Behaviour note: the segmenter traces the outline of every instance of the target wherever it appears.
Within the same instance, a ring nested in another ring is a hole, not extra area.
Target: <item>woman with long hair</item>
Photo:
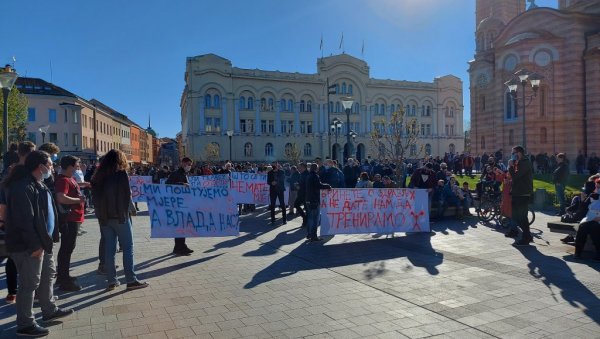
[[[134,271],[134,263],[132,226],[130,214],[131,194],[127,172],[128,166],[125,154],[119,150],[111,149],[102,159],[91,180],[93,197],[95,204],[95,213],[99,221],[101,231],[105,241],[104,261],[108,284],[107,291],[113,290],[120,285],[116,275],[115,259],[117,239],[123,251],[123,263],[125,276],[127,284],[127,290],[132,290],[148,287],[147,283],[138,281]]]

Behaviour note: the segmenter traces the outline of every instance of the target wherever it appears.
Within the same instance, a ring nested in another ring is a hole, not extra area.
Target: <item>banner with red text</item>
[[[267,182],[267,174],[236,172],[232,172],[230,176],[231,179],[230,184],[231,194],[234,202],[248,204],[269,205],[270,201],[269,186]],[[289,195],[289,187],[285,187],[286,190],[284,194],[284,202],[287,206]],[[279,200],[275,203],[279,206]]]
[[[373,233],[414,232],[430,232],[429,220],[428,195],[427,190],[394,188],[386,189],[373,188],[371,189],[334,189],[321,191],[321,235],[348,234]]]
[[[151,238],[203,237],[232,236],[239,236],[239,219],[237,206],[233,201],[228,187],[190,187],[178,185],[150,184],[143,184],[142,193],[146,196],[151,224]]]
[[[193,176],[188,176],[188,181],[190,186],[195,187],[229,187],[229,174],[217,174],[215,175]]]
[[[132,195],[132,202],[143,202],[147,200],[144,194],[143,196],[142,184],[152,184],[152,176],[129,176],[129,183]]]

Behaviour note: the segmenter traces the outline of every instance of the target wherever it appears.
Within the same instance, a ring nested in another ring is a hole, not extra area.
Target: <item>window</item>
[[[88,148],[88,141],[87,137],[84,136],[83,138],[83,142],[82,147],[84,148]]]
[[[247,142],[244,146],[244,156],[248,157],[252,157],[253,147],[251,143],[249,142]]]
[[[336,84],[335,87],[335,94],[340,94],[340,88],[339,84]]]
[[[251,119],[241,119],[240,122],[240,128],[242,133],[253,133],[254,131],[254,121]]]
[[[301,121],[300,124],[300,133],[302,134],[306,134],[306,121]]]
[[[505,114],[506,120],[518,119],[518,115],[516,110],[515,101],[513,97],[509,91],[505,95]]]
[[[545,144],[547,143],[547,129],[545,127],[541,127],[543,128],[540,128],[540,143]]]
[[[247,109],[249,110],[253,110],[254,108],[254,98],[252,97],[248,97],[247,105]]]
[[[454,107],[450,107],[450,117],[454,117]]]
[[[28,121],[30,122],[34,122],[36,119],[36,109],[32,107],[28,108]]]
[[[342,94],[346,94],[347,88],[347,86],[345,82],[343,82],[342,85]]]
[[[430,116],[431,114],[431,106],[428,105],[426,108],[426,116]]]
[[[29,132],[27,137],[27,141],[28,140],[34,143],[34,144],[37,143],[36,138],[36,133]]]
[[[267,109],[266,103],[266,99],[265,98],[261,98],[260,103],[260,110],[262,111],[266,111]]]
[[[213,120],[214,122],[213,127],[215,132],[220,132],[221,130],[221,118],[214,118]]]
[[[312,112],[312,102],[313,101],[309,100],[307,102],[307,107],[306,111],[308,112]]]
[[[261,133],[267,133],[267,120],[261,120]]]
[[[205,118],[205,131],[208,132],[212,132],[213,130],[213,119],[212,117],[209,117]]]
[[[304,156],[307,157],[312,156],[312,147],[310,143],[306,143],[304,147]]]
[[[244,96],[241,96],[239,99],[239,109],[243,110],[244,109],[246,108],[246,101]]]
[[[412,116],[416,116],[416,107],[417,106],[413,105],[411,107],[411,114]]]
[[[546,105],[547,91],[547,87],[545,86],[541,86],[540,89],[540,116],[545,116],[546,110]]]
[[[69,142],[68,141],[69,137],[68,133],[64,133],[64,145],[67,146],[68,146]]]
[[[430,144],[426,144],[425,147],[425,151],[426,155],[431,155],[432,150],[432,146]]]
[[[213,107],[218,109],[219,107],[220,109],[220,96],[218,95],[214,95],[214,105]]]
[[[313,133],[312,125],[312,121],[307,121],[306,124],[306,133],[311,134]]]
[[[486,110],[486,104],[485,95],[480,95],[479,100],[479,107],[482,112]]]
[[[268,100],[268,111],[273,111],[274,109],[274,99],[270,98]]]
[[[445,125],[445,135],[449,135],[449,125]]]
[[[205,96],[205,108],[210,108],[211,106],[211,95],[207,94]]]
[[[300,112],[304,112],[306,111],[305,108],[305,102],[306,101],[302,100],[300,102]]]
[[[67,123],[68,121],[68,112],[66,108],[64,111],[64,122]]]
[[[292,133],[294,132],[294,121],[292,120],[287,121],[288,123],[287,129],[287,133],[291,134]]]
[[[293,105],[294,105],[293,100],[289,99],[291,100],[288,100],[288,110],[286,111],[292,112],[294,110]]]
[[[77,111],[73,111],[73,123],[76,124],[78,123],[78,113]]]
[[[395,105],[393,103],[392,105],[391,103],[390,110],[392,113],[396,111],[395,109]]]
[[[74,146],[78,146],[79,144],[79,134],[77,133],[73,133],[72,136],[73,137],[72,141],[72,145]]]
[[[54,109],[49,109],[49,122],[52,123],[56,123],[57,121],[56,110]]]
[[[49,133],[49,142],[51,142],[57,144],[58,142],[58,140],[57,133]]]
[[[273,156],[273,144],[271,143],[267,143],[265,146],[265,156]]]
[[[353,86],[354,85],[350,84],[348,86],[348,94],[351,95],[353,94]]]
[[[374,115],[379,115],[379,104],[376,103],[374,106]]]

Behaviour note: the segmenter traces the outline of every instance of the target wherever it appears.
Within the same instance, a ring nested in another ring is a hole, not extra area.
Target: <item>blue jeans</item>
[[[16,304],[17,324],[17,329],[23,329],[36,324],[33,314],[33,306],[34,294],[37,289],[38,297],[43,316],[47,317],[53,314],[58,309],[54,301],[53,289],[54,283],[54,277],[56,273],[54,262],[53,254],[44,252],[41,258],[34,258],[27,252],[15,252],[9,254],[16,266],[19,276]]]
[[[560,183],[555,183],[556,196],[560,206],[560,213],[562,214],[564,213],[566,208],[565,189],[565,185],[564,185]]]
[[[131,219],[129,218],[123,223],[119,223],[118,219],[109,219],[107,223],[101,226],[101,231],[105,241],[105,267],[107,275],[107,280],[109,284],[113,284],[117,283],[115,260],[117,241],[118,239],[123,255],[123,265],[126,281],[128,284],[137,281],[134,270],[133,241]]]
[[[312,204],[309,208],[307,204],[307,210],[306,208],[307,216],[307,234],[309,238],[317,238],[317,230],[319,222],[320,208],[318,205],[314,208]]]

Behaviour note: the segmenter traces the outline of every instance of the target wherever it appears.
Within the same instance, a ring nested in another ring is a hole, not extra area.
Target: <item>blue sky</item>
[[[6,38],[0,49],[0,62],[9,63],[15,55],[17,71],[23,76],[38,77],[54,83],[87,99],[96,98],[125,114],[145,128],[150,114],[153,128],[162,136],[173,136],[181,130],[179,102],[184,85],[185,58],[212,52],[229,59],[235,67],[308,73],[315,73],[321,35],[324,40],[324,56],[343,52],[338,48],[343,31],[345,52],[363,59],[370,65],[371,77],[385,79],[431,81],[437,76],[452,74],[463,79],[465,121],[469,120],[468,62],[474,55],[475,0],[252,0],[197,1],[193,0],[87,0],[32,0],[3,2],[3,26]],[[553,5],[556,1],[536,1],[540,5]],[[365,45],[364,57],[360,54],[363,41]]]

